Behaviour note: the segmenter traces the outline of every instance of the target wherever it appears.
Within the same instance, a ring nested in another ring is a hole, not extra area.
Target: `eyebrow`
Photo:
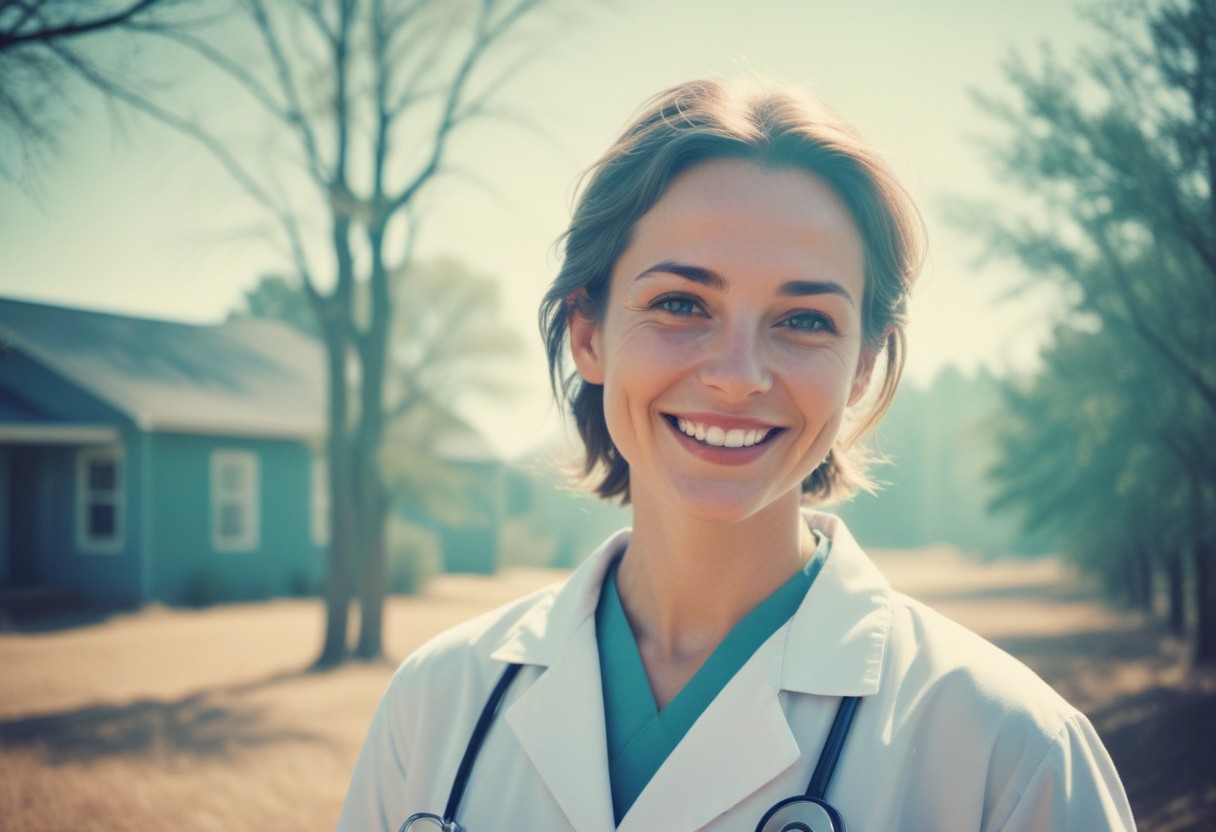
[[[710,269],[672,261],[663,261],[648,268],[634,278],[638,280],[662,273],[671,274],[719,291],[725,290],[728,282],[719,274]],[[778,294],[787,297],[797,297],[830,294],[838,295],[854,306],[855,302],[850,292],[842,284],[832,281],[793,280],[782,284]]]

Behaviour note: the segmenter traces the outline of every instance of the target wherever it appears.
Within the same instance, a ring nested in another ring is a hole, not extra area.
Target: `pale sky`
[[[989,175],[973,137],[1001,133],[969,99],[968,89],[1008,94],[999,63],[1015,48],[1029,57],[1046,40],[1064,57],[1094,36],[1068,3],[1049,0],[762,0],[618,0],[591,4],[575,20],[551,27],[556,36],[516,79],[501,101],[535,120],[536,130],[498,121],[473,124],[454,147],[451,161],[473,175],[440,180],[431,193],[420,256],[451,255],[502,282],[507,316],[530,346],[521,362],[519,395],[504,403],[467,402],[467,414],[505,454],[523,453],[536,441],[549,408],[543,359],[535,329],[535,308],[557,266],[552,245],[565,226],[578,173],[601,153],[644,98],[688,78],[756,70],[813,86],[889,158],[923,211],[930,236],[930,261],[912,300],[908,377],[923,383],[950,362],[969,371],[982,364],[998,372],[1028,366],[1055,313],[1050,300],[1025,298],[996,305],[1018,275],[1013,265],[975,268],[979,246],[945,224],[941,203],[950,195],[999,202],[1010,197]],[[263,272],[287,270],[284,259],[250,230],[258,220],[248,201],[194,145],[143,119],[117,130],[99,105],[81,97],[81,118],[67,120],[61,155],[45,173],[39,201],[0,182],[0,295],[186,321],[221,321]]]

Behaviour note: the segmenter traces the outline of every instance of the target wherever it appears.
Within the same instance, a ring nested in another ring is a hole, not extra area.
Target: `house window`
[[[250,551],[257,548],[259,535],[258,458],[255,453],[247,451],[223,450],[213,452],[211,465],[212,541],[213,548],[219,551]]]
[[[79,551],[99,553],[114,553],[122,549],[124,528],[123,507],[123,468],[121,451],[117,448],[90,448],[79,451],[77,470],[77,542]]]

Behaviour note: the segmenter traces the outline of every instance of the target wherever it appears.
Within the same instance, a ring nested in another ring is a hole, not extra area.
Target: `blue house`
[[[156,600],[172,603],[272,596],[314,590],[323,574],[326,519],[323,472],[317,461],[324,430],[324,368],[318,343],[282,324],[260,319],[206,326],[151,320],[0,298],[0,586],[62,588],[102,603],[135,604]]]

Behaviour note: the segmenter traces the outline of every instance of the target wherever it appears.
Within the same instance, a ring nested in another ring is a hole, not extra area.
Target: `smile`
[[[684,434],[710,446],[730,448],[752,447],[764,441],[776,432],[775,428],[762,427],[749,429],[735,428],[726,429],[716,425],[711,425],[679,417],[669,417],[670,421]]]

